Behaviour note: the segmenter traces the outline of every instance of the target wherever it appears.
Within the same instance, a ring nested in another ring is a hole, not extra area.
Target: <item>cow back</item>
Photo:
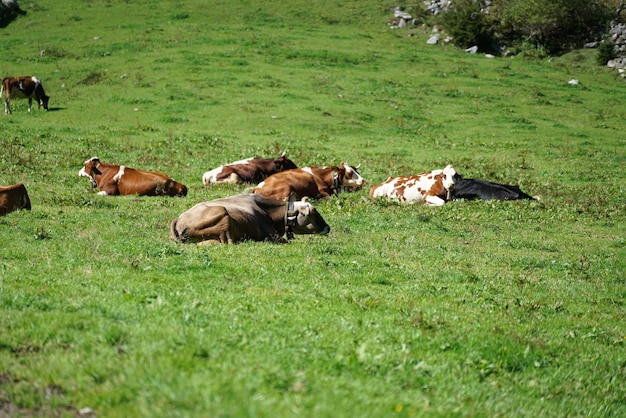
[[[124,174],[120,179],[117,186],[120,195],[126,195],[161,196],[186,196],[187,192],[186,186],[176,182],[163,173],[126,168]]]
[[[259,194],[275,200],[295,199],[298,200],[304,197],[309,197],[313,198],[329,196],[331,194],[332,182],[330,186],[324,183],[322,179],[300,169],[292,169],[271,175],[251,191],[252,193]]]

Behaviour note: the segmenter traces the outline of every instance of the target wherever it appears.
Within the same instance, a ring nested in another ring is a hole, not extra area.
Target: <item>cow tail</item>
[[[178,218],[175,218],[171,223],[170,228],[170,232],[171,238],[176,240],[183,243],[183,239],[179,233],[178,234],[177,228]]]

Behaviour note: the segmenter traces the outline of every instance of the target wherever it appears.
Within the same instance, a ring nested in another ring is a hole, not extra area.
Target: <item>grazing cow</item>
[[[235,184],[240,183],[258,183],[270,175],[286,170],[298,168],[295,164],[285,156],[285,151],[281,156],[275,159],[254,157],[224,165],[204,173],[202,179],[205,186],[212,184],[225,183]]]
[[[476,199],[489,200],[520,200],[524,199],[529,200],[535,200],[535,198],[521,191],[519,187],[511,185],[501,184],[479,179],[468,179],[460,177],[455,183],[452,195],[453,200],[463,199],[472,200]]]
[[[370,189],[370,197],[374,198],[381,197],[385,197],[399,200],[400,202],[413,203],[423,201],[428,205],[437,206],[443,205],[451,199],[450,193],[455,188],[455,182],[459,176],[451,165],[447,165],[443,170],[436,170],[412,176],[394,177],[389,177],[385,182],[377,184]]]
[[[270,176],[254,188],[250,193],[261,194],[272,199],[281,200],[288,198],[297,199],[307,196],[315,198],[326,197],[345,191],[351,191],[362,187],[364,180],[360,175],[357,169],[344,162],[340,166],[322,167],[305,167],[298,169],[287,170]]]
[[[21,209],[31,210],[31,204],[28,193],[23,183],[19,183],[11,186],[0,186],[0,216],[3,216],[11,212]]]
[[[0,96],[2,96],[2,91],[4,91],[6,95],[5,104],[5,114],[11,114],[10,106],[9,102],[13,99],[22,98],[27,98],[29,103],[28,110],[31,113],[33,97],[37,100],[39,108],[42,107],[47,111],[48,107],[49,96],[46,95],[41,81],[36,77],[26,76],[28,77],[7,77],[2,80],[2,85],[0,88]]]
[[[282,242],[287,242],[283,235],[287,234],[287,239],[293,238],[293,234],[329,234],[330,228],[323,218],[306,198],[299,201],[288,202],[272,200],[260,195],[246,194],[240,194],[231,197],[200,203],[188,210],[172,221],[170,228],[171,237],[183,243],[193,243],[206,244],[215,243],[230,244],[246,240]]]
[[[98,157],[93,157],[85,162],[83,168],[78,172],[79,176],[89,177],[92,182],[92,187],[99,189],[98,195],[136,195],[155,196],[159,195],[168,196],[187,196],[187,190],[186,186],[173,180],[163,173],[149,171],[145,171],[118,165],[113,165],[102,163]]]

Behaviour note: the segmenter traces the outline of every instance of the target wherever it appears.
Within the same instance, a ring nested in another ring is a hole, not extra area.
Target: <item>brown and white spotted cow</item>
[[[213,184],[226,183],[234,184],[241,183],[258,183],[270,175],[290,169],[294,169],[298,167],[287,157],[284,151],[281,156],[277,158],[265,158],[253,157],[223,165],[204,173],[202,179],[205,186]]]
[[[20,183],[10,186],[0,186],[0,216],[3,216],[11,212],[21,209],[31,210],[31,204],[29,196],[24,184]]]
[[[191,243],[206,244],[213,243],[230,244],[246,240],[261,241],[286,242],[284,235],[289,239],[293,238],[293,234],[329,234],[330,228],[312,204],[305,199],[289,202],[272,200],[260,195],[246,194],[240,194],[231,197],[200,203],[188,210],[172,221],[170,228],[171,237],[182,243]]]
[[[140,170],[120,165],[114,165],[102,163],[98,157],[93,157],[85,162],[83,168],[78,172],[79,176],[90,177],[93,188],[99,188],[98,195],[127,195],[164,196],[187,196],[187,190],[186,186],[173,180],[164,173]]]
[[[10,105],[11,99],[28,98],[28,111],[31,112],[33,98],[36,98],[39,108],[43,107],[47,112],[48,108],[49,96],[46,95],[42,84],[39,78],[30,76],[23,77],[7,77],[2,80],[2,85],[0,89],[0,95],[1,97],[4,90],[6,96],[5,101],[5,114],[11,114]]]
[[[373,186],[370,190],[370,197],[375,198],[384,197],[401,201],[399,202],[413,203],[422,201],[429,205],[436,206],[444,205],[447,201],[451,200],[451,192],[454,188],[455,182],[459,176],[451,165],[447,165],[443,170],[435,170],[417,175],[397,177],[389,177],[386,181]]]
[[[314,198],[327,197],[341,192],[356,190],[364,185],[364,180],[355,167],[343,162],[340,166],[320,167],[311,166],[297,169],[287,170],[270,176],[254,188],[251,193],[263,195],[272,199],[281,200],[288,198],[297,199],[307,196]]]

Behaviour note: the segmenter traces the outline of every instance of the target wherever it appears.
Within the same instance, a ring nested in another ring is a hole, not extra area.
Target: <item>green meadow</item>
[[[626,417],[626,83],[612,70],[595,65],[595,50],[583,50],[539,61],[468,54],[450,45],[427,45],[430,27],[390,29],[391,7],[422,2],[322,1],[20,0],[24,13],[0,30],[0,75],[40,77],[50,99],[48,112],[35,108],[28,114],[26,100],[11,101],[12,115],[0,115],[0,185],[26,184],[33,208],[0,217],[0,416],[23,417],[477,417]],[[331,228],[329,236],[297,236],[290,244],[252,243],[205,247],[175,243],[169,236],[170,220],[199,202],[244,192],[249,185],[203,187],[201,174],[221,164],[253,156],[274,157],[285,151],[298,166],[356,164],[368,183],[362,190],[314,201]],[[465,176],[516,185],[540,201],[455,201],[438,208],[369,199],[368,188],[392,175],[416,174],[450,164]],[[164,172],[190,189],[187,198],[97,196],[78,171],[92,155],[113,164]]]

